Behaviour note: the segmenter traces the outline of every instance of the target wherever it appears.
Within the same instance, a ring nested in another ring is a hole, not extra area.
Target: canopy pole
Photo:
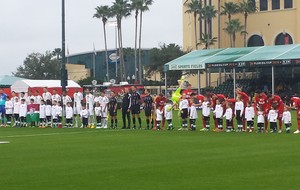
[[[201,78],[200,71],[199,69],[197,74],[198,82],[198,94],[202,93],[201,92]]]
[[[211,87],[211,69],[209,69],[209,87]]]
[[[165,84],[165,97],[167,97],[167,72],[164,72]]]
[[[272,66],[272,93],[274,96],[275,92],[275,86],[274,73],[274,66]]]
[[[224,67],[224,82],[226,82],[227,78],[226,73],[226,69]]]
[[[221,68],[219,68],[219,84],[217,85],[221,85],[222,81],[221,70]]]
[[[206,88],[208,88],[208,70],[207,68],[205,72],[206,82]]]
[[[233,96],[235,100],[236,98],[236,92],[235,94],[236,88],[236,71],[234,67],[233,70]]]

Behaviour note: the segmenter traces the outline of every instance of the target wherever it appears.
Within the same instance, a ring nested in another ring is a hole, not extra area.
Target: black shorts
[[[150,107],[146,107],[145,110],[145,115],[146,117],[150,117],[152,114],[152,108]]]
[[[115,112],[114,109],[110,109],[109,111],[109,115],[112,116],[117,116],[117,109]]]
[[[188,116],[188,109],[182,109],[181,112],[181,117],[182,119],[186,119]]]
[[[132,105],[131,112],[133,114],[140,114],[140,105],[134,105],[133,107]]]
[[[247,126],[249,127],[253,127],[254,125],[254,121],[247,121]]]
[[[72,124],[72,118],[68,118],[67,120],[66,118],[66,123],[68,124]]]

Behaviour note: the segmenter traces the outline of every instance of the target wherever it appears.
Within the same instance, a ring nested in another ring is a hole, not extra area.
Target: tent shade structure
[[[14,83],[11,87],[11,91],[15,91],[17,93],[23,92],[28,93],[29,91],[33,91],[38,90],[40,93],[41,95],[43,87],[47,87],[49,89],[56,89],[60,95],[62,92],[61,85],[61,81],[59,80],[30,80],[24,79],[26,80],[19,80]],[[66,87],[68,91],[68,95],[73,95],[73,94],[75,91],[77,89],[82,92],[82,87],[78,84],[72,80],[68,80],[68,86]]]
[[[172,70],[200,70],[218,68],[224,68],[233,69],[234,79],[234,90],[235,88],[235,68],[251,68],[266,67],[272,69],[272,92],[274,95],[274,68],[278,67],[295,66],[300,66],[300,44],[292,44],[288,45],[268,46],[236,48],[217,49],[203,50],[199,50],[191,52],[165,64],[164,69],[165,72]],[[165,79],[165,87],[167,83]],[[198,80],[198,85],[200,83]],[[198,88],[200,89],[200,85]]]
[[[23,80],[24,78],[17,77],[13,76],[5,75],[0,75],[0,87],[4,88],[8,88],[17,81],[19,80]]]

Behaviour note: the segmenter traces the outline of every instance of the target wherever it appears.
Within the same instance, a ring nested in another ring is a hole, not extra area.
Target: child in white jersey
[[[233,112],[231,107],[232,105],[231,103],[227,103],[226,108],[226,110],[224,116],[223,116],[226,120],[226,124],[227,128],[226,132],[231,132],[232,130],[232,120]]]
[[[27,111],[27,106],[26,101],[25,99],[21,99],[20,109],[19,111],[20,121],[21,127],[26,127],[27,125],[26,121]]]
[[[284,109],[282,120],[285,125],[286,129],[286,133],[290,133],[291,121],[291,112],[289,111],[289,107],[287,106],[285,106]]]
[[[195,102],[194,103],[194,99],[191,99],[190,102],[191,103],[190,110],[190,120],[191,130],[194,131],[196,130],[196,119],[198,118],[198,114]]]
[[[159,106],[156,110],[156,129],[159,130],[160,130],[160,125],[163,118],[163,112],[162,108],[159,108]]]
[[[250,100],[247,104],[247,107],[245,109],[245,117],[247,124],[247,131],[252,132],[253,132],[254,128],[254,118],[255,114],[254,109]]]
[[[14,114],[14,127],[18,127],[20,124],[19,118],[20,108],[20,104],[19,99],[20,98],[16,97],[14,99],[13,116]]]
[[[11,123],[13,111],[13,103],[8,96],[7,96],[5,104],[5,108],[6,112],[5,113],[6,119],[6,123],[5,127],[7,126],[11,127]]]
[[[101,124],[102,120],[102,109],[99,102],[97,100],[95,108],[93,109],[95,109],[96,123],[96,127],[97,129],[102,128],[102,122]]]
[[[258,107],[257,116],[257,124],[258,132],[260,133],[264,132],[264,129],[265,115],[262,107],[260,107],[262,106]]]
[[[268,120],[270,123],[271,133],[276,133],[277,131],[277,123],[278,115],[277,111],[276,111],[274,106],[271,106],[271,108],[268,114]]]
[[[216,102],[215,110],[213,112],[217,120],[218,127],[218,131],[222,131],[223,129],[223,122],[222,118],[224,110],[223,109],[223,105],[221,104],[219,99],[217,99]]]
[[[45,128],[46,122],[46,107],[45,102],[42,98],[40,102],[41,104],[39,106],[39,121],[40,119],[39,124],[39,128]]]
[[[65,123],[66,123],[65,127],[68,128],[73,128],[73,108],[71,106],[71,102],[67,102],[65,109]]]
[[[207,97],[204,97],[204,100],[202,104],[202,109],[203,123],[204,121],[203,126],[206,126],[202,129],[200,130],[202,131],[209,131],[210,129],[210,119],[211,105]]]
[[[182,124],[182,128],[179,128],[179,130],[188,130],[188,125],[187,120],[188,116],[189,102],[186,98],[186,94],[184,92],[182,95],[182,98],[179,103],[179,108],[181,115]]]
[[[173,108],[175,105],[176,104],[172,105],[172,101],[168,100],[164,108],[164,116],[168,124],[168,130],[173,130],[174,128],[172,123],[173,113],[172,115],[173,109]]]
[[[89,126],[88,125],[89,112],[86,107],[86,105],[82,105],[82,110],[80,111],[80,115],[82,124],[81,128],[85,128]]]
[[[51,127],[51,123],[52,111],[52,103],[50,99],[49,99],[47,100],[46,101],[45,111],[46,119],[46,125],[47,127]]]

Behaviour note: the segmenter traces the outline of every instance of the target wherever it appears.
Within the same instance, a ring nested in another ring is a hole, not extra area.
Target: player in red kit
[[[290,99],[293,101],[293,105],[292,108],[297,108],[297,114],[296,112],[297,118],[297,123],[298,127],[296,131],[295,130],[294,134],[299,134],[300,132],[300,98],[298,97],[294,97]]]
[[[158,107],[160,110],[164,110],[164,106],[166,105],[167,98],[161,93],[160,92],[159,97],[158,95],[155,99],[155,106],[156,106],[154,110],[156,110]],[[165,118],[163,116],[162,123],[162,129],[164,129],[165,122]],[[156,123],[153,125],[156,126]],[[155,119],[154,121],[156,121]],[[163,114],[164,116],[164,113]]]
[[[188,101],[191,97],[191,94],[194,93],[192,89],[191,88],[191,84],[188,84],[186,89],[185,89],[180,93],[182,94],[186,94],[186,99],[188,99]]]
[[[242,101],[244,105],[244,108],[243,113],[245,113],[245,110],[247,106],[247,104],[249,101],[250,100],[248,95],[239,88],[237,88],[236,91],[237,96],[239,96]],[[243,129],[245,132],[246,128],[246,120],[244,116],[243,119],[243,124],[242,122],[243,126]]]
[[[257,115],[257,107],[259,106],[263,109],[265,116],[265,132],[269,131],[267,130],[268,126],[268,122],[267,117],[270,106],[268,106],[268,98],[266,94],[260,91],[257,91],[255,97],[254,108]]]
[[[279,131],[277,132],[281,133],[282,129],[282,118],[284,110],[284,104],[280,96],[276,95],[273,95],[269,94],[268,97],[268,106],[274,106],[276,109],[278,114],[279,126]]]

